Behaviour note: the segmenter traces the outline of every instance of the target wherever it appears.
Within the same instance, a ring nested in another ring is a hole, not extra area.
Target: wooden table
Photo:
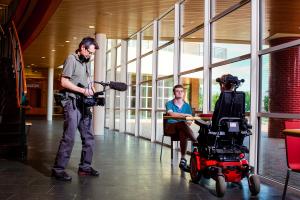
[[[299,136],[300,138],[300,129],[285,129],[281,132],[284,132],[282,133],[286,135],[290,135]]]
[[[201,119],[200,117],[196,117],[195,115],[195,117],[191,116],[187,117],[180,117],[168,116],[164,116],[164,119],[169,119],[182,120],[186,120],[190,121],[194,120]]]

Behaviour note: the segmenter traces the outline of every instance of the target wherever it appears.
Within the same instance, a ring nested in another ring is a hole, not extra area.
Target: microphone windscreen
[[[126,91],[127,89],[127,84],[126,84],[122,82],[116,82],[110,81],[109,86],[110,88],[118,91]]]

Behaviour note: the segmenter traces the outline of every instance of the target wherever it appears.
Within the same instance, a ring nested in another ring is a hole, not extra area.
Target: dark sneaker
[[[90,168],[86,170],[80,169],[79,167],[78,171],[78,175],[81,176],[95,176],[95,177],[100,175],[100,174],[99,172],[95,170],[91,167],[92,168]]]
[[[51,176],[58,180],[63,181],[71,181],[72,179],[72,177],[68,175],[65,171],[57,173],[58,172],[53,171],[52,172]]]
[[[179,168],[184,171],[186,172],[190,172],[190,168],[187,163],[187,160],[185,158],[181,158],[179,165]]]
[[[249,153],[249,149],[245,146],[241,145],[243,146],[240,146],[240,150],[244,153]]]

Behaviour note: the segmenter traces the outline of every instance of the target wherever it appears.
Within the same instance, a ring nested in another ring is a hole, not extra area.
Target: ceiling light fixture
[[[61,69],[63,68],[63,65],[61,65],[56,68]]]
[[[55,52],[57,50],[53,49],[52,48],[52,52]]]
[[[44,59],[47,57],[43,56],[40,58]]]
[[[73,40],[76,40],[77,38],[78,37],[73,37]]]
[[[94,29],[96,27],[92,25],[89,26],[90,29]]]
[[[67,40],[64,42],[68,43],[71,41]]]

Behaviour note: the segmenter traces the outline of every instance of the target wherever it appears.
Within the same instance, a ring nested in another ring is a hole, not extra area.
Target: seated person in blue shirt
[[[193,123],[189,121],[170,119],[169,119],[167,125],[166,123],[165,131],[166,135],[171,135],[176,134],[179,136],[181,153],[181,158],[179,166],[182,170],[188,170],[187,161],[185,157],[187,148],[187,141],[189,137],[191,139],[193,143],[197,143],[197,140],[193,134],[193,133],[190,127],[189,126]],[[166,110],[168,115],[174,117],[183,117],[192,116],[192,110],[190,105],[184,101],[184,89],[182,85],[177,85],[173,87],[174,99],[167,102],[166,105]]]

